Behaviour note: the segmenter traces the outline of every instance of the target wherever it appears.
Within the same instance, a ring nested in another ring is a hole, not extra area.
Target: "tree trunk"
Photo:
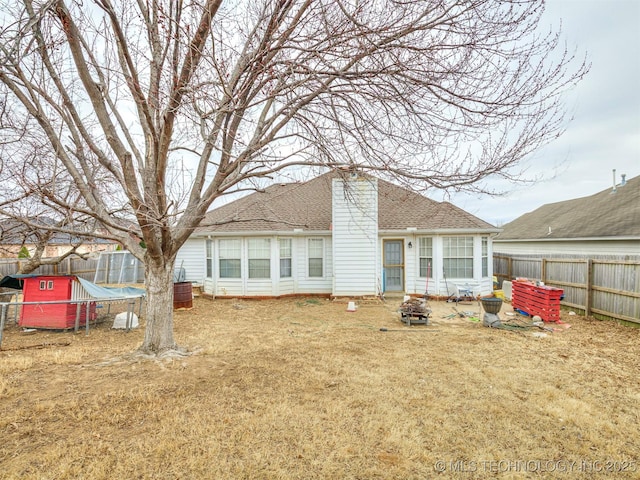
[[[33,255],[30,257],[18,262],[18,274],[29,274],[33,272],[37,269],[42,265],[42,255],[44,251],[45,243],[44,245],[41,241],[37,246],[37,247]]]
[[[155,262],[147,256],[145,263],[146,309],[146,325],[144,342],[140,349],[144,353],[157,355],[168,351],[177,349],[173,335],[173,279],[174,259]]]

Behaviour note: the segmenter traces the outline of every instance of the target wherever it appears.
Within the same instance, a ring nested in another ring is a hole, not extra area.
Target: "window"
[[[270,278],[270,239],[265,239],[257,238],[248,240],[248,277],[254,279],[261,279]]]
[[[221,239],[219,242],[219,274],[220,278],[241,278],[241,254],[240,239]]]
[[[46,281],[42,280],[39,283],[39,289],[42,290],[46,290]]]
[[[279,239],[279,246],[280,268],[280,278],[288,278],[292,277],[292,239]]]
[[[206,242],[206,278],[213,278],[213,241],[209,239]]]
[[[488,237],[482,237],[482,277],[488,277]]]
[[[323,239],[314,239],[312,238],[308,240],[308,277],[323,277],[323,259],[324,243]]]
[[[419,249],[420,277],[433,277],[433,254],[432,237],[420,237],[419,240]]]
[[[443,257],[444,273],[447,278],[473,278],[473,237],[443,237]]]

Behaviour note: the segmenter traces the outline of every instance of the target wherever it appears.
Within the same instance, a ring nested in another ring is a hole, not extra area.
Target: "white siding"
[[[296,284],[295,293],[326,294],[331,294],[332,290],[333,263],[332,250],[332,244],[330,236],[314,236],[310,237],[300,237],[295,239],[294,244],[294,276]],[[309,277],[308,272],[308,238],[323,238],[324,242],[324,250],[323,277]]]
[[[210,295],[215,295],[215,284],[214,279],[210,278],[205,278],[203,285],[203,292]]]
[[[295,288],[295,284],[293,278],[289,278],[287,279],[280,279],[276,285],[276,289],[274,291],[274,295],[279,296],[284,295],[288,295],[296,293]]]
[[[405,293],[410,294],[424,294],[424,284],[419,281],[419,247],[416,235],[411,235],[404,238],[405,266]],[[413,246],[409,248],[409,243]]]
[[[215,283],[215,295],[224,297],[231,296],[244,296],[245,292],[244,283],[242,279],[226,279],[217,279]]]
[[[337,296],[376,295],[378,278],[376,260],[379,255],[378,244],[378,212],[377,183],[376,179],[355,178],[346,182],[340,179],[334,179],[332,187],[332,224],[333,246],[333,294]]]
[[[176,257],[175,268],[177,269],[181,267],[185,269],[186,281],[203,284],[206,273],[206,266],[205,239],[201,238],[189,238],[180,249]]]
[[[625,255],[636,256],[640,255],[640,240],[587,240],[565,241],[513,242],[503,242],[494,239],[493,251],[498,255],[501,253],[507,254],[536,255],[549,257],[554,255],[595,255],[600,256],[605,255],[620,256]]]
[[[244,296],[273,296],[275,295],[273,282],[269,279],[249,279],[246,284]]]

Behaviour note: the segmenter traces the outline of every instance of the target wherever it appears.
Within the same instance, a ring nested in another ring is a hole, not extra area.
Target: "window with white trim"
[[[433,277],[433,239],[430,237],[419,237],[419,259],[420,277]]]
[[[488,237],[482,237],[482,277],[488,277]]]
[[[270,239],[266,238],[252,238],[248,240],[248,277],[251,279],[265,279],[270,278],[271,274],[270,269],[271,259],[270,250],[271,248]]]
[[[323,277],[324,244],[324,240],[321,238],[310,238],[308,241],[308,277]]]
[[[213,261],[214,263],[213,254],[213,241],[207,238],[206,243],[206,278],[213,278]]]
[[[280,274],[280,278],[288,278],[292,277],[292,239],[288,238],[280,238],[279,241],[279,256]]]
[[[241,241],[238,239],[220,239],[218,244],[219,248],[219,278],[241,278]]]
[[[447,278],[473,278],[473,237],[469,236],[462,237],[443,237],[443,259],[444,273]]]

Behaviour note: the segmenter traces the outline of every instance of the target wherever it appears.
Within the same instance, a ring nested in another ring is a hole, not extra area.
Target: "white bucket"
[[[127,312],[121,312],[115,316],[114,322],[112,328],[117,329],[127,329],[126,321],[127,323]],[[135,313],[131,313],[130,319],[130,323],[129,328],[137,328],[139,325],[138,318]]]

